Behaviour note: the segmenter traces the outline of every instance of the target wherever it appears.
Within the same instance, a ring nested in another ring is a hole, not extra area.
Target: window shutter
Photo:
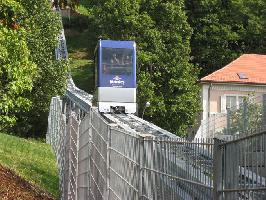
[[[226,97],[227,96],[223,95],[221,97],[221,105],[220,103],[221,109],[221,113],[226,113]]]

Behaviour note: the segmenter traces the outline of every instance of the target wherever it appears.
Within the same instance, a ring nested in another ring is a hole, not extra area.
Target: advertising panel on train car
[[[99,85],[100,87],[104,87],[127,88],[136,88],[136,70],[134,66],[136,65],[135,53],[134,49],[135,47],[134,42],[130,41],[123,42],[117,41],[107,41],[109,42],[102,41],[101,45],[100,58],[101,64],[100,62]]]
[[[95,58],[96,86],[97,105],[100,112],[108,113],[112,112],[129,113],[136,113],[137,106],[136,101],[136,45],[134,41],[125,41],[103,40],[99,40],[95,53]]]

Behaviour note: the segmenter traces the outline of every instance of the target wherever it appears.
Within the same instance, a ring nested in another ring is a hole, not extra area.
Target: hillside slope
[[[40,141],[35,140],[31,139],[25,139],[1,133],[0,134],[0,165],[10,169],[27,181],[39,188],[53,195],[52,196],[57,198],[59,193],[58,190],[58,174],[55,157],[52,151],[50,146]]]
[[[14,173],[12,170],[5,168],[0,165],[0,199],[11,200],[17,199],[34,200],[54,200],[54,198],[50,195],[31,184],[26,181]]]

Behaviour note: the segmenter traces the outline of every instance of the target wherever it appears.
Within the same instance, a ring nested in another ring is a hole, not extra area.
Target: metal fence
[[[266,146],[266,132],[260,132],[262,133],[252,134],[248,136],[240,138],[234,138],[232,141],[222,142],[216,139],[215,144],[215,153],[216,159],[214,174],[216,174],[215,178],[216,178],[215,182],[216,186],[215,197],[217,199],[246,199],[259,200],[266,199],[266,152],[265,154]]]
[[[182,199],[186,200],[193,199],[201,200],[210,199],[224,200],[245,199],[266,199],[266,135],[266,95],[248,100],[238,107],[229,109],[226,113],[211,115],[206,121],[202,121],[197,137],[205,137],[210,139],[197,139],[190,141],[180,138],[159,138],[147,134],[143,135],[125,131],[113,124],[107,123],[91,105],[92,97],[76,87],[70,78],[64,98],[56,97],[52,98],[48,120],[47,141],[52,147],[56,155],[59,172],[59,187],[62,200],[70,199],[81,200],[91,199],[100,200],[123,200],[127,199],[160,200]],[[64,33],[63,29],[59,38],[60,42],[56,51],[56,59],[64,59],[68,57]],[[225,137],[219,139],[211,139],[221,134]]]
[[[197,132],[196,138],[212,138],[224,136],[224,137],[231,136],[238,136],[243,137],[246,133],[253,132],[253,133],[260,132],[263,130],[266,130],[266,95],[261,95],[257,96],[249,96],[244,98],[243,103],[239,105],[234,107],[228,108],[226,112],[220,113],[210,114],[206,120],[202,120],[200,127]]]
[[[178,139],[165,139],[161,140],[153,139],[144,139],[143,144],[143,149],[144,153],[142,157],[143,161],[141,169],[142,169],[142,188],[141,195],[142,199],[174,199],[212,199],[212,192],[213,188],[212,184],[213,168],[213,157],[212,159],[213,144],[211,139],[203,139],[189,142],[184,139],[180,138]]]
[[[64,98],[54,97],[51,102],[50,111],[48,122],[47,142],[51,144],[56,155],[59,169],[61,199],[94,200],[109,200],[139,199],[146,200],[203,199],[265,199],[266,156],[265,152],[266,146],[266,137],[264,132],[251,135],[239,135],[221,140],[215,139],[196,139],[191,141],[181,138],[157,137],[150,134],[139,134],[135,132],[130,132],[120,128],[115,124],[110,124],[100,115],[96,109],[87,104],[88,98],[73,85],[68,90]]]

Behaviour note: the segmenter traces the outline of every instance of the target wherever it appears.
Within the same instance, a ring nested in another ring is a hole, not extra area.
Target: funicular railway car
[[[134,41],[125,41],[103,40],[99,40],[98,44],[95,51],[95,62],[96,84],[96,95],[97,105],[100,112],[108,113],[115,112],[132,113],[136,113],[137,106],[136,103],[136,45]]]

